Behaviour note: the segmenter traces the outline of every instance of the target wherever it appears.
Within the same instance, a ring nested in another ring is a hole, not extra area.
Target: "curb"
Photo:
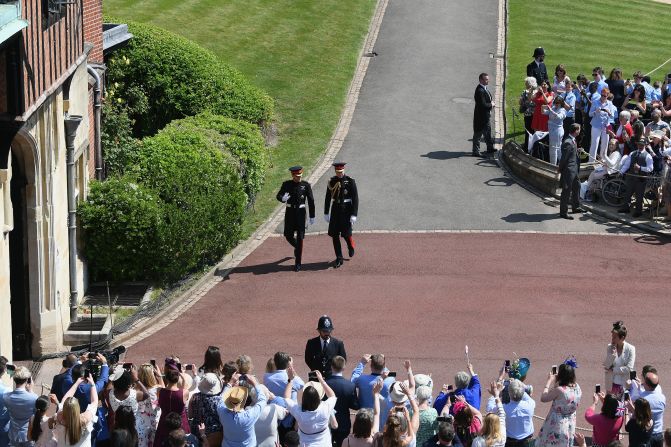
[[[184,292],[180,294],[164,309],[152,317],[138,320],[134,326],[113,340],[112,345],[122,344],[129,347],[171,323],[192,306],[218,283],[222,280],[250,254],[268,238],[273,235],[283,216],[283,205],[278,205],[265,222],[246,240],[239,244],[216,265]],[[363,47],[360,51],[356,68],[347,93],[347,98],[336,127],[324,153],[316,163],[307,180],[313,184],[331,167],[347,136],[359,95],[371,58],[364,55],[373,51],[389,0],[378,0]]]

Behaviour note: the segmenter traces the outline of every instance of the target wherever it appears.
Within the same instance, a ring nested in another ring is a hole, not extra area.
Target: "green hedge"
[[[232,154],[222,151],[205,132],[169,126],[156,135],[143,140],[137,154],[136,164],[130,174],[117,179],[110,179],[103,183],[93,183],[91,193],[79,211],[86,241],[85,252],[97,279],[129,280],[141,278],[170,283],[218,260],[238,242],[246,204],[246,197],[238,171],[238,161]]]
[[[195,116],[171,122],[168,127],[174,127],[176,131],[183,130],[187,131],[198,132],[205,136],[224,152],[232,154],[238,161],[239,174],[242,180],[249,204],[253,203],[255,196],[261,189],[269,163],[269,155],[259,128],[253,124],[205,112]]]
[[[218,114],[259,124],[272,118],[273,103],[270,97],[260,89],[254,86],[237,70],[220,61],[212,52],[188,40],[163,29],[151,25],[128,22],[129,30],[134,36],[126,47],[118,50],[108,62],[108,78],[115,95],[127,103],[134,121],[135,136],[140,137],[154,134],[172,120],[194,115],[206,109]],[[141,113],[145,100],[147,107],[146,113]]]
[[[127,177],[112,178],[105,182],[92,182],[87,200],[81,204],[78,210],[84,237],[84,253],[88,260],[92,277],[96,278],[103,277],[114,281],[153,278],[158,276],[153,263],[159,255],[164,212],[163,204],[156,193]]]

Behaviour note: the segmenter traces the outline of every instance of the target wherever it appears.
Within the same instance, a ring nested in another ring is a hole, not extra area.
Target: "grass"
[[[372,0],[162,0],[104,0],[104,13],[116,17],[158,25],[191,39],[215,52],[222,60],[239,69],[254,83],[268,92],[276,101],[276,122],[279,132],[279,144],[271,150],[272,166],[253,209],[247,217],[244,227],[245,236],[251,234],[268,216],[277,204],[275,194],[282,181],[289,178],[287,168],[298,163],[305,167],[307,177],[310,168],[324,151],[337,123],[376,1]]]
[[[607,77],[613,67],[621,67],[626,78],[630,78],[634,71],[650,72],[671,57],[671,51],[662,43],[668,32],[668,24],[671,20],[671,5],[659,3],[651,0],[588,0],[581,2],[562,0],[509,0],[508,52],[506,90],[507,138],[513,137],[513,121],[512,108],[517,106],[519,96],[523,90],[527,64],[532,61],[533,48],[543,46],[546,54],[545,61],[551,80],[557,64],[564,63],[569,77],[573,80],[581,73],[591,78],[591,70],[597,66],[603,67]],[[664,76],[671,71],[671,61],[650,75],[653,80],[663,80]],[[521,118],[515,124],[518,135],[523,127]]]

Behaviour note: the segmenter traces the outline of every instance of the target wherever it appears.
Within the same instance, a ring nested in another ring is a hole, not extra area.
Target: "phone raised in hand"
[[[123,367],[124,370],[130,371],[132,369],[133,365],[133,363],[123,363],[122,367]]]
[[[635,380],[637,378],[637,374],[636,370],[631,370],[630,373],[630,380]]]
[[[150,359],[150,364],[154,367],[156,367],[156,359]]]
[[[595,389],[595,393],[598,394],[601,392],[601,386],[600,384],[596,384]]]
[[[312,371],[308,373],[308,381],[314,382],[318,382],[319,380],[316,374],[317,373]]]
[[[191,364],[187,364],[186,366],[186,370],[188,371],[192,371],[193,369],[193,365]]]
[[[558,373],[558,369],[557,365],[553,365],[552,368],[552,373],[553,375],[557,375]]]
[[[389,371],[387,375],[389,377],[395,377],[397,376],[397,372],[395,371]]]

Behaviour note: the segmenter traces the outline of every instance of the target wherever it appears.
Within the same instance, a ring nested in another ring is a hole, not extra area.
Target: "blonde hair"
[[[75,397],[70,397],[63,402],[62,418],[62,422],[65,427],[65,439],[70,445],[74,445],[78,443],[81,437],[82,431],[82,427],[79,403]]]
[[[252,373],[253,367],[251,357],[243,354],[237,358],[236,363],[238,371],[241,375],[248,374]]]
[[[497,414],[489,413],[483,419],[483,423],[482,428],[480,434],[485,440],[487,447],[491,447],[495,443],[503,439],[501,433],[500,420]]]
[[[266,373],[271,373],[276,371],[277,370],[276,366],[274,362],[274,358],[272,357],[267,361],[266,366],[266,370],[265,368]]]
[[[149,389],[154,387],[158,384],[154,374],[154,370],[152,364],[142,364],[138,370],[138,378],[145,387]]]

